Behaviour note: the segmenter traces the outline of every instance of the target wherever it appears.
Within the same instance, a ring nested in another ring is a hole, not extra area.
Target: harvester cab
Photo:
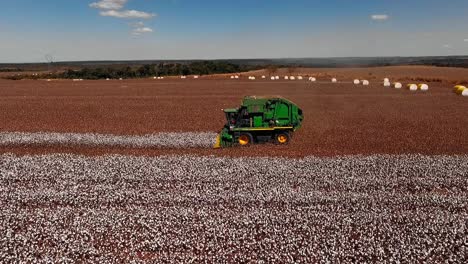
[[[296,130],[300,128],[304,118],[302,110],[295,104],[288,100],[281,97],[267,97],[249,96],[244,98],[239,108],[224,109],[226,120],[226,124],[218,136],[214,148],[228,147],[237,145],[244,146],[259,143],[270,142],[274,142],[278,144],[288,144]]]

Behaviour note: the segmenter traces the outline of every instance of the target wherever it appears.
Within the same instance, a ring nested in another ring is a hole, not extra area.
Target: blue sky
[[[112,60],[135,59],[184,59],[304,57],[387,56],[468,55],[468,0],[437,1],[433,0],[330,0],[326,1],[304,0],[239,0],[235,1],[211,0],[17,0],[5,0],[0,2],[0,62],[43,62],[46,54],[52,54],[55,60]]]

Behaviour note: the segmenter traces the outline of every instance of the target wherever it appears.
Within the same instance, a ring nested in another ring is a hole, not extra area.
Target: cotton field
[[[107,263],[140,262],[298,262],[302,263],[335,262],[464,262],[467,250],[468,184],[468,156],[450,156],[392,155],[294,159],[260,158],[235,158],[180,156],[146,157],[112,156],[90,157],[56,154],[37,156],[19,156],[5,154],[0,157],[0,234],[0,260],[4,263],[15,262],[20,259],[26,262],[84,262]]]

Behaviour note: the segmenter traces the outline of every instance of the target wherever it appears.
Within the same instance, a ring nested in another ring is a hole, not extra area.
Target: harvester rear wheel
[[[275,142],[280,145],[284,145],[289,143],[290,139],[290,137],[289,133],[285,132],[280,132],[275,135]]]
[[[252,144],[253,142],[253,138],[251,134],[249,133],[244,133],[240,135],[238,139],[238,143],[242,146],[247,146]]]

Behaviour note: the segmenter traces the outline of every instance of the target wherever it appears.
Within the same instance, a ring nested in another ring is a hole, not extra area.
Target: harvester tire
[[[242,146],[248,146],[254,143],[253,140],[253,136],[249,133],[241,133],[238,139],[238,143]]]
[[[289,133],[285,132],[280,132],[275,135],[275,143],[279,145],[284,145],[289,144],[290,140],[290,136]]]

